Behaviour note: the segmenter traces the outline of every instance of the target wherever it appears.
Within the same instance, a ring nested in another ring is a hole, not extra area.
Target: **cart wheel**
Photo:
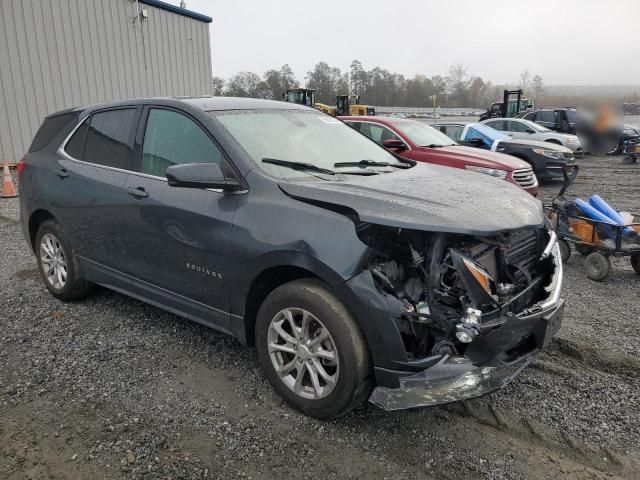
[[[571,256],[571,247],[570,245],[567,241],[559,239],[558,242],[560,251],[560,255],[563,263],[567,262]]]
[[[598,252],[592,252],[585,258],[584,267],[588,278],[595,281],[602,281],[610,274],[611,264],[608,256]]]
[[[622,161],[623,164],[632,164],[636,163],[637,159],[634,157],[624,157]]]
[[[580,254],[580,255],[585,256],[589,255],[593,250],[592,248],[585,244],[580,244],[578,243],[574,245],[575,250]]]
[[[638,275],[640,275],[640,253],[637,253],[630,256],[630,262],[633,268]]]

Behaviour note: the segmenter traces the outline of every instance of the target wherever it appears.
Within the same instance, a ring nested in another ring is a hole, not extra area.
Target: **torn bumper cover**
[[[542,254],[542,258],[551,257],[555,267],[550,283],[546,288],[547,297],[534,305],[517,314],[510,314],[500,326],[479,336],[471,343],[463,356],[444,355],[437,364],[418,373],[398,375],[399,388],[376,387],[369,399],[372,403],[386,410],[398,410],[453,402],[483,395],[504,387],[520,373],[550,341],[560,328],[565,301],[560,298],[563,270],[556,236],[552,233],[547,247]]]
[[[445,356],[435,365],[421,372],[398,377],[400,388],[376,387],[368,401],[386,410],[396,410],[428,406],[453,402],[483,395],[504,387],[512,381],[525,367],[529,365],[560,328],[564,302],[561,298],[553,309],[525,316],[512,316],[499,328],[479,338],[479,342],[464,356]],[[509,358],[512,351],[525,340],[529,341],[529,351],[513,359]],[[474,358],[485,357],[480,365]]]

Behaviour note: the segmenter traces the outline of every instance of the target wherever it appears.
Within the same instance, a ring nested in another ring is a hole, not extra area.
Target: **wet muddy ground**
[[[67,304],[56,301],[46,292],[18,225],[17,200],[0,200],[0,479],[175,478],[375,478],[402,479],[521,478],[640,478],[640,278],[625,259],[615,259],[612,275],[603,283],[588,281],[582,269],[582,257],[575,253],[567,264],[564,295],[567,301],[563,327],[547,351],[507,389],[483,398],[436,408],[387,413],[367,404],[340,420],[326,422],[310,419],[289,409],[265,382],[254,351],[212,331],[116,293],[101,289],[88,300]],[[640,165],[622,165],[621,157],[588,157],[578,160],[583,170],[569,195],[599,194],[618,208],[640,212]],[[549,201],[560,186],[556,183],[542,187],[542,198]]]

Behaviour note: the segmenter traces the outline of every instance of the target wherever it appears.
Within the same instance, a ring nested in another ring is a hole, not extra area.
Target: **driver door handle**
[[[66,169],[62,168],[63,169],[55,170],[55,174],[61,178],[65,178],[69,176],[68,171],[67,173]]]
[[[139,187],[133,188],[134,187],[131,187],[127,188],[127,193],[132,196],[139,198],[149,197],[148,196],[148,194],[143,187]]]

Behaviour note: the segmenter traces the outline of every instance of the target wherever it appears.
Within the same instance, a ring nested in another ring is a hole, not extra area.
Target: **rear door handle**
[[[65,178],[69,176],[68,171],[67,173],[66,169],[62,168],[63,169],[55,170],[55,174],[61,178]]]
[[[131,187],[127,188],[127,193],[135,197],[140,198],[148,197],[148,192],[145,191],[143,187],[139,187],[133,188],[134,187]]]

